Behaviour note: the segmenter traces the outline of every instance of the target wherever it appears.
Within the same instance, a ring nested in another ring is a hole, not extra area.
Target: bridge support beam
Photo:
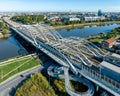
[[[100,90],[99,89],[99,86],[97,84],[96,86],[96,91]]]

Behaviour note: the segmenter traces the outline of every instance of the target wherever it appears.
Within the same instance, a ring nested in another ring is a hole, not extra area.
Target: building
[[[69,21],[69,17],[67,16],[62,16],[62,21]]]
[[[51,17],[47,20],[56,21],[61,21],[61,18],[58,16],[54,16],[52,17]]]
[[[101,66],[101,73],[114,80],[120,82],[120,67],[105,61],[104,61],[100,64]],[[111,76],[111,74],[112,74],[112,75]]]
[[[106,56],[104,57],[104,61],[100,63],[101,69],[102,74],[104,74],[108,77],[117,81],[120,82],[120,55],[119,55],[115,53],[110,53],[106,54]]]
[[[1,16],[0,14],[0,22],[1,20],[2,14]]]
[[[88,17],[84,17],[85,21],[94,21],[101,20],[105,20],[105,17],[103,16],[92,16]]]
[[[71,17],[70,19],[69,17],[69,21],[80,21],[80,18],[75,17]]]
[[[118,37],[117,42],[120,42],[120,38],[119,39]]]
[[[103,47],[112,48],[115,43],[116,43],[116,39],[115,38],[112,38],[108,39],[102,42],[102,45]]]
[[[107,53],[105,57],[104,56],[104,61],[108,62],[116,66],[119,66],[120,68],[120,55],[119,55],[115,53]]]
[[[102,12],[99,8],[98,12],[98,16],[102,16]]]

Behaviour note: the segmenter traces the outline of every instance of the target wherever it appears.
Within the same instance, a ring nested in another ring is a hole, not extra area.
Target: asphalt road
[[[16,75],[8,80],[2,84],[0,84],[0,96],[14,96],[14,93],[17,88],[27,79],[30,78],[31,74],[33,74],[37,72],[42,72],[40,71],[44,69],[45,68],[49,68],[47,67],[53,63],[49,61],[49,62],[46,63],[41,66],[39,66],[35,68],[31,69],[21,73],[21,74]]]

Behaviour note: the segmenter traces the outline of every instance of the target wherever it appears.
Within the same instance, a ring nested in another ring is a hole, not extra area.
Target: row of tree
[[[44,15],[22,15],[20,16],[14,16],[10,19],[12,20],[23,24],[33,24],[38,23],[44,20]]]
[[[46,20],[43,21],[47,24],[51,24],[49,25],[53,26],[66,25],[70,25],[79,24],[92,23],[101,23],[106,22],[111,20],[106,20],[108,19],[104,20],[90,21],[81,20],[79,21],[71,21],[67,20],[59,21],[51,21],[46,19]]]

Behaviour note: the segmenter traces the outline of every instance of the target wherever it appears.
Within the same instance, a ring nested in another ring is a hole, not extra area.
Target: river
[[[92,27],[87,26],[83,28],[76,28],[78,27],[71,29],[64,29],[58,30],[58,34],[59,33],[64,37],[77,36],[83,38],[89,36],[98,34],[102,32],[109,32],[113,29],[120,26],[120,25],[116,24],[114,24],[110,25],[98,26],[90,26]]]
[[[27,50],[13,37],[15,36],[11,36],[8,38],[4,39],[0,39],[0,60],[1,60],[13,57],[21,55],[27,54]]]
[[[27,50],[31,48],[31,47],[25,47],[25,45],[29,46],[25,43],[21,45],[17,40],[19,39],[16,40],[14,36],[10,36],[9,38],[5,39],[0,39],[0,60],[2,60],[13,57],[21,55],[27,54],[29,50]],[[58,30],[58,34],[59,33],[64,37],[75,36],[82,37],[86,37],[88,36],[97,34],[103,32],[109,32],[113,29],[119,26],[120,26],[120,25],[114,24],[110,25],[98,26],[96,26],[89,27],[87,26],[83,28],[77,28],[71,29],[67,30],[69,29],[64,29]],[[16,37],[18,37],[17,35]],[[27,49],[25,48],[29,48]]]

